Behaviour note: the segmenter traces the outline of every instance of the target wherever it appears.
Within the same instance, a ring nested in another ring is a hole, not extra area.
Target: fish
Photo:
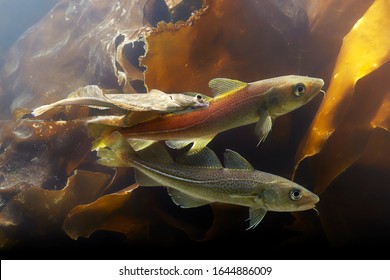
[[[216,154],[210,149],[206,147],[199,152],[191,155],[185,154],[174,161],[169,153],[161,143],[157,142],[142,150],[135,151],[125,137],[117,131],[104,139],[106,147],[97,149],[98,164],[113,167],[134,167],[136,183],[142,186],[165,186],[174,203],[184,208],[198,207],[216,202],[231,204],[249,207],[249,229],[254,228],[260,223],[268,211],[285,212],[292,212],[312,209],[319,200],[318,196],[300,185],[283,177],[261,171],[255,170],[251,164],[238,153],[228,149],[224,153],[224,167]]]
[[[90,85],[78,89],[66,98],[50,104],[44,105],[34,109],[31,114],[34,116],[39,116],[48,111],[56,107],[61,106],[75,105],[82,106],[88,106],[93,108],[102,109],[118,108],[127,111],[154,111],[164,113],[172,113],[182,111],[188,111],[207,107],[209,97],[196,92],[176,93],[165,93],[157,89],[153,89],[148,93],[135,93],[123,94],[113,93],[110,91],[103,90],[94,85]]]
[[[277,117],[288,113],[306,104],[322,91],[324,83],[323,79],[294,75],[287,75],[258,81],[250,83],[224,78],[215,78],[208,83],[213,93],[206,110],[197,110],[178,115],[168,114],[157,118],[118,129],[126,138],[136,140],[148,140],[143,146],[139,144],[139,149],[145,148],[156,141],[164,140],[168,146],[174,149],[180,149],[190,144],[193,144],[188,153],[193,154],[199,151],[207,145],[218,133],[241,126],[256,123],[255,132],[259,140],[258,144],[264,141],[271,130],[274,122]],[[92,124],[88,127],[90,138],[95,138],[92,149],[96,149],[102,145],[101,140],[115,130],[115,127],[104,127]]]

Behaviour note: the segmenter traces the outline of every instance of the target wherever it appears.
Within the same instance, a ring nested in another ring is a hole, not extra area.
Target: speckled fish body
[[[219,133],[237,127],[257,122],[256,133],[262,142],[270,131],[275,118],[300,107],[308,102],[320,92],[324,83],[322,79],[300,76],[288,75],[259,81],[248,84],[240,81],[218,78],[210,81],[210,86],[214,93],[215,97],[211,99],[207,110],[194,111],[181,115],[168,115],[119,130],[124,136],[130,139],[171,140],[166,143],[172,148],[181,148],[185,145],[194,142],[193,153],[201,149]]]
[[[268,211],[300,211],[314,208],[319,199],[316,195],[296,183],[279,176],[256,170],[242,157],[234,151],[226,150],[224,156],[224,168],[215,153],[206,147],[196,154],[183,156],[176,161],[172,160],[167,152],[160,143],[155,143],[142,151],[135,152],[123,136],[117,131],[105,139],[106,148],[98,149],[99,163],[110,166],[130,166],[136,168],[136,181],[142,186],[167,186],[173,201],[183,207],[195,207],[215,202],[219,202],[249,207],[250,217],[250,227],[255,227]]]

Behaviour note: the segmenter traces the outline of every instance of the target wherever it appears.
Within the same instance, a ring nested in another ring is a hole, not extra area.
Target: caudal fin
[[[39,116],[50,110],[54,108],[55,106],[54,107],[51,103],[50,105],[43,105],[34,109],[31,113],[34,117]]]
[[[132,166],[132,158],[137,157],[137,156],[134,150],[124,137],[117,131],[101,140],[104,148],[98,148],[97,154],[99,158],[97,162],[100,164],[113,167],[127,167]]]
[[[92,143],[92,150],[99,150],[97,149],[106,147],[105,142],[107,141],[106,138],[108,138],[111,133],[112,133],[119,128],[118,127],[102,124],[88,123],[88,136],[93,139],[94,139]]]

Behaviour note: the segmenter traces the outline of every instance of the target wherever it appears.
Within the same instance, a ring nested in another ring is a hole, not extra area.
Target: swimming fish
[[[172,113],[178,111],[188,111],[200,108],[206,108],[208,105],[208,97],[199,93],[194,93],[190,92],[186,93],[176,93],[168,94],[156,89],[151,90],[149,93],[132,93],[126,94],[108,93],[96,86],[90,85],[78,89],[69,95],[69,97],[47,105],[40,106],[32,111],[32,115],[38,116],[58,106],[65,106],[72,105],[87,106],[100,109],[119,108],[128,111],[155,111],[165,113]]]
[[[169,147],[179,149],[193,143],[189,153],[195,153],[204,147],[219,133],[237,127],[257,122],[255,132],[259,139],[259,143],[265,139],[271,130],[274,121],[277,117],[292,111],[306,104],[320,92],[324,84],[322,79],[303,76],[287,75],[258,81],[250,83],[223,78],[217,78],[210,81],[209,85],[213,93],[213,98],[209,100],[209,107],[205,110],[198,110],[179,115],[170,114],[128,127],[118,129],[127,139],[149,139],[143,146],[139,145],[141,150],[155,141],[164,140]],[[92,124],[89,128],[89,133],[92,138],[98,138],[106,130],[107,135],[116,129]],[[94,148],[101,146],[101,138],[94,141]]]
[[[249,228],[254,228],[260,223],[267,211],[288,212],[312,209],[319,200],[318,196],[301,186],[285,178],[268,173],[255,170],[247,160],[237,153],[231,150],[226,150],[224,154],[224,168],[215,153],[210,149],[206,147],[198,153],[191,155],[185,155],[175,161],[170,156],[168,152],[161,144],[157,142],[142,150],[136,152],[122,135],[116,131],[104,139],[106,148],[99,148],[97,154],[99,158],[98,163],[108,166],[117,167],[135,167],[136,182],[141,186],[166,186],[174,203],[185,208],[200,206],[215,202],[219,202],[249,207]]]

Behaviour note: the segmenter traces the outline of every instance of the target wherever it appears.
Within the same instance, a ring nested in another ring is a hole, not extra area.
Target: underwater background
[[[194,258],[245,259],[254,255],[257,259],[300,259],[347,258],[378,259],[390,248],[390,207],[390,78],[390,2],[386,0],[289,0],[245,0],[241,1],[223,0],[142,0],[136,1],[68,0],[0,1],[0,255],[4,258],[98,258],[107,259]],[[212,78],[223,77],[249,82],[290,74],[316,77],[325,80],[325,96],[320,95],[301,108],[278,118],[266,140],[257,147],[258,140],[252,124],[218,134],[208,146],[221,158],[225,148],[237,151],[257,169],[289,178],[319,195],[318,214],[313,210],[291,213],[268,212],[261,224],[253,230],[247,230],[248,208],[221,204],[183,210],[174,204],[163,187],[137,187],[130,168],[112,169],[98,164],[85,125],[77,120],[94,112],[87,107],[56,111],[42,120],[24,116],[36,107],[62,99],[79,87],[93,85],[123,93],[145,92],[155,88],[169,93],[191,91],[211,95],[208,83]]]

